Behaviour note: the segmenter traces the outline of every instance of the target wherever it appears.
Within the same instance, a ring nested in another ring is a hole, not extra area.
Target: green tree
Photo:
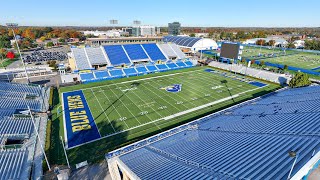
[[[11,48],[11,45],[9,36],[5,35],[1,35],[0,38],[0,49],[5,48]]]
[[[51,42],[49,42],[45,45],[48,47],[50,47],[54,46],[54,43],[50,41]]]
[[[195,37],[195,34],[193,33],[189,35],[191,36],[189,37]]]
[[[65,43],[65,39],[61,38],[58,40],[60,43]]]
[[[283,69],[286,70],[288,70],[288,65],[284,65]]]
[[[307,74],[301,72],[297,72],[294,76],[290,81],[289,83],[289,87],[293,88],[296,87],[302,87],[307,86],[311,84],[311,80],[310,82],[309,77]]]

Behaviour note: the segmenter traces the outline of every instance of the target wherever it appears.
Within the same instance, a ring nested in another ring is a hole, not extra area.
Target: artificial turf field
[[[248,83],[257,82],[240,76],[219,71],[208,72],[205,68],[196,68],[183,72],[179,72],[163,75],[159,72],[158,76],[136,80],[130,80],[118,83],[82,88],[81,89],[93,118],[96,127],[98,132],[96,134],[74,135],[68,135],[67,141],[70,143],[68,147],[77,146],[101,138],[110,136],[130,130],[134,130],[141,127],[146,128],[151,127],[160,130],[168,124],[172,124],[175,120],[177,116],[190,113],[195,113],[200,109],[210,106],[214,106],[220,102],[229,101],[238,96],[249,94],[253,91],[264,88]],[[68,121],[65,119],[65,126],[68,127]],[[95,138],[85,136],[98,136]]]
[[[249,59],[256,60],[264,60],[262,61],[273,63],[285,65],[301,68],[308,69],[320,68],[320,54],[304,52],[293,51],[291,50],[286,50],[286,54],[284,55],[283,51],[278,48],[279,49],[256,48],[258,47],[244,47],[242,56]],[[281,56],[273,57],[266,57],[262,55],[268,54],[272,54],[274,53],[282,53],[282,55]],[[259,53],[263,56],[259,57],[258,58]]]
[[[221,76],[221,73],[225,73],[229,76],[235,76],[233,74],[222,71],[216,74],[205,72],[208,67],[196,67],[191,68],[158,73],[93,83],[64,87],[54,91],[54,106],[52,118],[50,145],[47,145],[50,164],[66,164],[62,145],[59,137],[64,138],[66,134],[63,113],[62,93],[82,89],[95,122],[102,137],[100,140],[81,145],[67,150],[69,160],[72,165],[83,161],[94,162],[104,159],[104,155],[108,152],[115,149],[169,129],[209,114],[226,108],[249,99],[271,92],[279,88],[279,86],[271,83],[264,87],[259,87],[227,77]],[[182,87],[180,92],[167,92],[163,87],[181,83]],[[172,118],[169,116],[178,112],[184,112],[195,107],[201,108],[200,109]],[[112,133],[123,131],[123,132],[112,135]],[[161,118],[169,117],[167,120]],[[253,78],[252,81],[258,81]]]

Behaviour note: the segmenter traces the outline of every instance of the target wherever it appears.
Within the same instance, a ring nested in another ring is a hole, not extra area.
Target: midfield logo
[[[166,90],[168,92],[172,92],[177,93],[175,92],[180,92],[182,87],[182,84],[175,84],[165,87],[161,87],[160,89]]]

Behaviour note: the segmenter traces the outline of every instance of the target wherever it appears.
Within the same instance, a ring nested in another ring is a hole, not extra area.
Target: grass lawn
[[[15,61],[19,60],[19,58],[16,58],[12,60],[8,59],[0,60],[0,68],[2,68],[6,67]]]
[[[268,83],[266,87],[259,87],[234,79],[233,75],[222,71],[218,73],[213,73],[204,71],[208,67],[198,67],[186,69],[121,79],[74,86],[64,87],[54,93],[54,107],[52,119],[51,138],[51,147],[49,151],[50,164],[65,164],[61,143],[58,137],[64,135],[63,115],[59,96],[63,92],[81,89],[85,96],[101,136],[113,135],[107,138],[74,148],[67,151],[71,164],[73,165],[85,160],[89,162],[97,162],[104,159],[105,153],[120,147],[142,139],[195,119],[238,103],[273,91],[280,86]],[[223,99],[225,100],[216,104],[205,106],[204,108],[190,112],[180,116],[166,120],[162,119],[168,116],[214,102]],[[174,84],[182,84],[181,92],[167,92],[164,88]],[[227,77],[221,75],[221,73],[226,73]],[[120,130],[124,132],[117,134]]]

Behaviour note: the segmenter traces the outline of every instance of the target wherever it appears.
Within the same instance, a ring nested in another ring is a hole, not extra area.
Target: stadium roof
[[[164,36],[163,41],[166,42],[172,42],[180,46],[191,47],[197,42],[203,38],[188,37],[182,36]]]
[[[320,86],[313,86],[304,88],[292,89],[279,92],[257,100],[251,101],[234,108],[230,108],[224,111],[206,117],[194,122],[160,134],[108,154],[109,162],[115,160],[136,176],[141,179],[230,179],[287,179],[295,158],[290,157],[288,152],[295,151],[297,160],[292,172],[291,178],[309,161],[318,161],[320,146],[320,127],[319,123],[320,115]]]

